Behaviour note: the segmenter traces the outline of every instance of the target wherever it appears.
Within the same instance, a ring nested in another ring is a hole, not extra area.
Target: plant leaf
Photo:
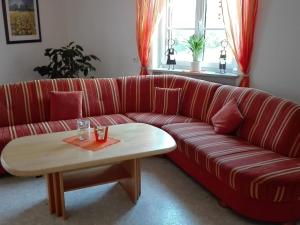
[[[82,47],[80,45],[76,45],[76,48],[80,50],[80,51],[84,51]]]

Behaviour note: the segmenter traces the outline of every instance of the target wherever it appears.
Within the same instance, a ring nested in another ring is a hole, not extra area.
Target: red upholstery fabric
[[[50,93],[50,120],[54,121],[61,120],[73,119],[82,118],[82,92],[80,91],[66,92],[61,92],[55,91]]]
[[[169,88],[182,88],[182,100],[180,108],[180,114],[184,116],[195,118],[201,120],[205,120],[207,117],[207,111],[216,89],[221,85],[213,83],[180,76],[170,75],[151,75],[149,76],[142,76],[138,77],[134,76],[129,76],[118,78],[118,85],[119,87],[122,105],[122,111],[126,113],[129,112],[152,112],[152,105],[154,94],[154,87]]]
[[[293,103],[287,100],[278,98],[264,92],[258,90],[246,88],[237,88],[224,85],[217,90],[210,106],[208,113],[207,122],[210,122],[213,115],[221,109],[223,105],[227,103],[231,99],[236,98],[238,103],[239,108],[244,118],[244,120],[237,135],[253,144],[261,147],[265,149],[269,149],[275,152],[291,157],[300,157],[300,106]]]
[[[116,114],[120,113],[120,98],[119,94],[118,87],[116,80],[111,78],[103,78],[99,79],[79,79],[80,85],[80,90],[84,91],[83,106],[83,117],[96,116],[103,115]]]
[[[223,85],[217,89],[208,110],[207,117],[205,121],[208,123],[211,123],[211,118],[228,102],[233,99],[235,99],[236,100],[239,107],[239,109],[243,115],[244,110],[245,112],[245,107],[248,103],[245,102],[248,96],[256,95],[258,94],[255,89],[245,88],[236,87],[225,85]]]
[[[286,222],[297,221],[300,217],[299,213],[300,209],[300,201],[286,202],[278,202],[264,201],[246,197],[241,193],[224,184],[224,182],[205,170],[199,168],[199,164],[194,163],[190,159],[186,158],[184,154],[178,151],[172,151],[168,156],[173,162],[181,168],[187,173],[198,181],[208,189],[212,193],[216,196],[229,207],[233,209],[238,213],[242,215],[253,219],[270,222]]]
[[[230,134],[236,131],[239,127],[243,120],[243,117],[240,112],[238,108],[237,104],[235,100],[232,100],[227,103],[213,116],[211,120],[214,127],[215,132],[219,134]]]
[[[238,137],[215,134],[212,126],[202,123],[192,123],[184,124],[172,124],[163,126],[163,129],[170,133],[176,140],[178,147],[177,151],[181,152],[191,161],[199,165],[199,168],[207,171],[228,186],[248,198],[274,202],[290,202],[300,200],[300,189],[298,188],[300,184],[300,159],[295,159],[283,156],[279,154],[250,144]]]
[[[112,114],[116,114],[120,112],[120,101],[117,83],[115,79],[105,78],[99,79],[69,79],[47,80],[41,80],[25,82],[13,84],[0,85],[0,127],[41,122],[50,120],[50,91],[83,91],[83,117],[105,115]]]
[[[7,143],[14,139],[19,137],[32,135],[39,134],[64,131],[71,130],[76,130],[77,126],[76,119],[68,120],[55,121],[36,123],[23,125],[19,125],[6,127],[0,127],[0,154],[3,149]],[[124,115],[120,114],[115,114],[111,115],[108,115],[92,117],[88,117],[91,123],[91,127],[94,127],[98,125],[108,126],[113,125],[133,122],[132,120]],[[0,165],[0,174],[3,174],[4,170]]]
[[[194,118],[198,119],[204,122],[207,116],[207,112],[213,98],[215,92],[220,85],[214,83],[208,82],[201,80],[192,79],[188,79],[185,84],[184,88],[184,92],[182,98],[181,108],[180,113],[181,114],[185,116]]]
[[[150,124],[157,127],[160,127],[167,124],[176,123],[180,123],[197,122],[198,120],[183,116],[177,115],[167,115],[151,113],[126,113],[126,117],[127,116],[133,120],[140,123],[145,123]]]
[[[169,115],[175,115],[179,113],[181,98],[181,89],[179,88],[174,89],[166,88],[160,88],[156,87],[154,91],[153,111],[151,112],[155,113]]]

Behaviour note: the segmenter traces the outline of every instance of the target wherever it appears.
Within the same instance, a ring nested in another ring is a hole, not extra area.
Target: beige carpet
[[[235,214],[231,210],[220,207],[215,198],[197,183],[166,159],[160,158],[150,158],[142,161],[142,194],[137,204],[133,206],[126,194],[118,184],[110,184],[66,193],[66,207],[67,211],[70,216],[67,221],[56,218],[48,213],[46,191],[44,182],[44,178],[24,178],[8,177],[0,178],[0,225],[48,225],[52,224],[65,225],[97,225],[178,225],[194,225],[198,224],[217,225],[229,225],[264,224],[248,220]]]

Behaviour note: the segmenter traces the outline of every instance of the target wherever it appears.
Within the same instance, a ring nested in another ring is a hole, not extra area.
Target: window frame
[[[155,46],[161,49],[159,54],[159,50],[157,51],[155,56],[155,51],[152,51],[152,55],[154,59],[153,61],[153,65],[158,68],[169,68],[164,61],[166,61],[165,53],[168,47],[168,43],[167,43],[171,36],[172,30],[187,31],[194,31],[194,33],[198,34],[202,32],[205,36],[207,31],[214,31],[218,30],[225,31],[225,28],[215,28],[211,27],[207,28],[206,26],[207,4],[206,4],[208,0],[196,0],[195,19],[195,24],[194,28],[180,27],[172,27],[171,20],[172,20],[171,15],[171,8],[170,10],[172,0],[167,0],[166,8],[164,13],[163,18],[159,26],[160,28],[158,33],[157,31],[157,38],[158,44]],[[205,46],[204,48],[201,63],[201,71],[207,71],[219,73],[219,61],[211,63],[205,62]],[[187,61],[182,61],[176,60],[175,68],[181,70],[185,70],[190,68],[190,61],[186,60]],[[237,68],[237,64],[234,59],[232,63],[227,63],[226,73],[237,74],[238,72]],[[163,40],[160,39],[162,36]],[[164,32],[164,35],[161,34]]]

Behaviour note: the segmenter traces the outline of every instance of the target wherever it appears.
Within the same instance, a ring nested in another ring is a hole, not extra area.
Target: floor
[[[163,158],[150,158],[142,161],[142,194],[137,204],[133,205],[130,201],[127,195],[118,184],[110,184],[66,193],[66,205],[67,211],[70,216],[67,221],[56,218],[48,213],[46,190],[45,187],[44,178],[26,178],[6,177],[0,178],[0,225],[50,225],[54,224],[61,225],[82,225],[159,225],[236,225],[265,224],[249,220],[239,216],[230,210],[220,207],[214,197],[197,183],[168,160]]]

